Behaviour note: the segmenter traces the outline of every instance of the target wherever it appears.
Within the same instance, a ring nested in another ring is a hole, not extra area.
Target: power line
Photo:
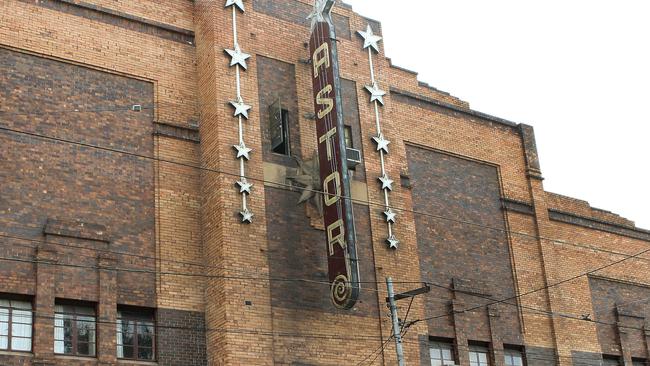
[[[165,272],[154,270],[122,268],[116,267],[105,267],[64,263],[54,263],[30,259],[18,258],[0,257],[1,261],[11,261],[27,263],[41,263],[46,265],[98,270],[112,270],[126,272],[144,273],[158,275],[170,275],[196,277],[212,279],[245,280],[259,281],[294,282],[299,282],[317,284],[330,286],[330,282],[299,278],[286,278],[262,277],[223,275],[215,275],[175,272]],[[617,326],[623,328],[643,331],[644,329],[589,319],[584,319],[577,316],[554,312],[519,304],[514,304],[506,301],[517,298],[516,296],[485,304],[475,303],[477,306],[457,312],[473,311],[494,304],[499,303],[529,310],[551,316],[557,316],[577,320],[593,322],[604,325]],[[425,283],[442,289],[464,293],[443,285],[430,282]],[[419,319],[409,322],[407,328],[419,322],[443,316],[437,316],[431,318]],[[481,298],[487,300],[492,300],[492,298],[477,294],[465,293],[467,295]],[[381,293],[381,291],[370,288],[363,288],[372,292]],[[359,283],[375,284],[379,284],[379,282],[368,281],[362,282]],[[443,299],[432,299],[447,303],[449,300]],[[608,265],[592,271],[598,271],[610,265]],[[444,316],[451,315],[453,312],[444,315]],[[534,291],[541,291],[540,288]],[[520,295],[523,296],[532,292]],[[572,279],[564,280],[567,282]],[[402,282],[405,283],[414,283],[412,282]],[[549,285],[547,288],[555,285]]]
[[[493,230],[496,230],[511,234],[528,236],[540,240],[547,240],[561,244],[579,246],[591,250],[608,252],[610,254],[625,256],[626,258],[577,276],[534,290],[512,297],[506,299],[498,300],[489,304],[480,306],[481,307],[497,303],[503,303],[507,300],[518,298],[539,291],[571,281],[575,279],[598,271],[629,259],[635,259],[648,260],[639,256],[647,253],[650,249],[634,255],[630,255],[623,253],[602,250],[598,248],[569,243],[565,241],[553,239],[549,239],[534,235],[495,228],[475,223],[450,218],[441,216],[423,213],[411,210],[396,208],[397,210],[431,217],[439,219],[452,221]],[[165,162],[175,164],[179,162],[169,161],[163,159],[148,157],[114,149],[104,148],[99,146],[46,136],[38,134],[1,127],[0,130],[30,135],[36,137],[64,142],[86,147],[101,149],[130,155],[142,158]],[[214,171],[215,172],[228,175],[227,172],[211,170],[206,168],[194,166],[189,166],[189,164],[185,164],[192,168]],[[349,198],[353,201],[373,205],[384,206],[373,202],[356,200]],[[294,187],[290,185],[259,180],[263,182],[288,187]],[[420,319],[416,321],[428,320],[436,317],[429,317],[431,318]],[[317,193],[325,193],[322,191],[312,190]],[[465,311],[471,311],[477,308],[462,310]],[[446,316],[448,313],[437,317]],[[534,309],[537,311],[544,311],[539,309]]]
[[[167,272],[155,270],[148,270],[124,268],[117,267],[105,268],[94,266],[85,266],[74,264],[58,263],[54,264],[47,262],[42,262],[51,265],[58,265],[70,267],[92,269],[109,269],[118,271],[146,273],[160,275],[199,277],[213,279],[217,278],[224,279],[261,281],[292,282],[299,282],[326,285],[327,286],[331,285],[329,282],[315,279],[301,278],[289,278],[265,276],[263,277],[256,277],[258,274],[247,276],[210,275],[194,273],[180,272]],[[481,298],[487,300],[493,300],[493,298],[488,296],[463,292],[447,286],[431,282],[402,281],[404,282],[394,282],[400,284],[420,284],[424,283],[435,287],[454,292],[459,292],[471,296]],[[552,316],[568,317],[577,320],[587,320],[572,316],[560,313],[556,313],[545,310],[518,304],[509,303],[506,298],[502,303],[520,308],[524,308]],[[41,244],[43,242],[33,239],[25,238],[0,234],[0,237],[30,241]],[[213,269],[221,269],[225,271],[243,273],[252,273],[243,270],[224,267],[218,267],[214,266]],[[0,260],[31,261],[35,261],[30,259],[0,257]],[[359,284],[371,284],[378,285],[382,283],[376,281],[358,281]],[[84,255],[76,252],[75,256],[82,256],[91,259],[96,259],[96,256]],[[383,293],[380,290],[371,288],[362,288],[365,290],[378,293]],[[446,303],[450,300],[444,299],[428,299]],[[474,302],[478,305],[477,309],[490,305]],[[75,248],[89,250],[95,250],[77,246],[71,246]],[[68,246],[68,245],[57,243],[50,243],[56,245]],[[416,323],[420,320],[416,320],[409,323],[412,324]],[[604,323],[600,323],[607,325],[615,325],[617,324]],[[32,249],[35,247],[29,246],[24,247]],[[644,299],[632,302],[639,302]],[[39,263],[38,260],[33,263]],[[410,310],[411,304],[408,305]]]
[[[178,108],[184,104],[165,102],[157,102],[150,104],[140,104],[136,102],[128,105],[116,105],[111,107],[88,109],[72,108],[74,109],[58,110],[35,112],[20,112],[16,113],[14,112],[0,111],[0,117],[9,116],[44,116],[64,114],[94,113],[113,112],[138,112],[142,110],[152,110],[168,108]],[[187,105],[188,107],[195,108],[195,106]]]
[[[37,138],[55,141],[109,152],[122,154],[138,158],[177,165],[189,168],[241,178],[240,172],[232,173],[221,170],[198,166],[191,164],[139,154],[122,150],[50,136],[33,132],[23,131],[1,126],[0,131],[4,131],[18,134],[22,134]],[[397,211],[410,213],[416,215],[428,217],[482,228],[507,234],[532,238],[538,240],[543,240],[559,244],[578,247],[584,249],[592,250],[620,256],[630,256],[629,254],[597,248],[592,245],[573,243],[567,241],[545,237],[537,235],[514,231],[507,229],[499,228],[472,222],[399,207],[390,207]],[[311,192],[350,200],[354,203],[383,208],[385,208],[385,203],[375,202],[368,200],[355,199],[350,196],[336,195],[320,190],[305,188],[299,188]],[[263,179],[247,176],[246,178],[250,180],[291,189],[297,188],[291,184],[268,181]],[[650,261],[650,258],[639,258],[635,256],[637,260]]]
[[[359,366],[366,362],[366,360],[370,359],[372,357],[376,354],[378,355],[370,361],[369,364],[372,365],[380,353],[381,355],[385,349],[385,348],[392,338],[394,336],[391,334],[381,345],[368,355],[358,362],[355,366]]]
[[[527,295],[554,287],[558,286],[584,276],[587,276],[594,273],[610,267],[621,263],[625,261],[636,257],[644,254],[650,252],[650,248],[631,256],[617,261],[616,261],[581,274],[577,275],[571,277],[557,282],[553,284],[551,284],[517,295],[499,300],[494,301],[489,303],[484,306],[495,305],[493,304],[504,303],[508,301],[508,300],[517,299]],[[416,322],[431,320],[443,317],[450,315],[454,313],[454,311],[451,311],[440,315],[419,319]],[[480,306],[478,307],[464,309],[460,312],[472,311],[484,307]]]

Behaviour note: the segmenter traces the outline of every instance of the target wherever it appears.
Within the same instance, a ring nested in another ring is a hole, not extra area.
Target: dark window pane
[[[151,348],[147,348],[139,347],[138,352],[138,358],[144,360],[152,360],[153,358],[153,349]]]
[[[78,350],[78,354],[83,355],[90,355],[90,348],[88,343],[83,342],[79,342],[77,345]]]
[[[124,346],[123,349],[123,357],[126,358],[130,358],[130,359],[134,358],[134,348],[131,346]]]
[[[73,352],[73,348],[72,341],[70,340],[65,340],[64,343],[64,353],[67,354],[72,354]]]
[[[133,333],[123,333],[122,336],[122,344],[126,345],[130,345],[133,346],[134,344],[134,337]]]
[[[153,345],[153,338],[152,334],[138,334],[138,345],[141,347],[152,347]]]

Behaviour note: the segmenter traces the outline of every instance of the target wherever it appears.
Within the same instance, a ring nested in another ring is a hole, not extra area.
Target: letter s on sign
[[[332,98],[323,98],[328,95],[332,92],[332,86],[327,84],[322,90],[318,92],[316,99],[317,104],[325,107],[318,112],[318,118],[321,119],[328,115],[332,111],[334,106],[334,102]]]

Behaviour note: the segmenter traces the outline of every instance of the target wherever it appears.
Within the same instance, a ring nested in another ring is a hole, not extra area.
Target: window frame
[[[0,348],[0,351],[6,352],[27,353],[32,353],[34,345],[33,339],[34,337],[34,327],[33,304],[31,300],[1,297],[0,297],[0,299],[9,302],[9,306],[0,305],[0,309],[7,310],[6,317],[7,315],[7,335],[0,335],[0,337],[7,337],[7,348]],[[26,325],[30,325],[30,337],[14,336],[13,327],[14,324]],[[13,349],[13,338],[20,339],[28,339],[30,344],[29,350],[23,350]],[[22,323],[14,321],[14,310],[30,313],[29,314],[30,323]],[[29,304],[29,309],[17,308],[11,304],[14,302]]]
[[[289,110],[283,107],[281,103],[278,102],[279,114],[279,126],[282,133],[281,134],[282,143],[281,143],[274,147],[273,144],[273,126],[274,128],[273,121],[276,117],[273,113],[271,110],[271,121],[269,129],[271,140],[270,147],[271,153],[282,156],[291,156],[292,149],[291,144],[290,119],[290,114]],[[283,152],[275,151],[281,147],[283,147]]]
[[[346,148],[353,149],[355,149],[354,144],[354,137],[353,130],[352,126],[348,125],[344,125],[344,137]]]
[[[492,366],[492,362],[490,358],[490,351],[489,347],[475,345],[471,345],[470,344],[468,353],[470,364],[470,366]],[[477,362],[473,364],[472,357],[472,353],[481,354],[485,354],[486,358],[486,360],[485,364],[481,363],[480,357],[477,356]]]
[[[624,363],[621,356],[611,355],[602,355],[603,366],[612,365],[615,361],[617,366],[622,366],[625,364]]]
[[[96,306],[87,304],[56,303],[55,307],[54,329],[54,354],[57,355],[78,357],[91,358],[96,358],[98,344],[97,313]],[[80,322],[91,323],[87,320],[79,319],[80,318],[93,318],[92,323],[93,324],[94,342],[80,342],[88,345],[89,351],[92,343],[92,353],[84,354],[79,353],[79,328],[78,323]],[[59,315],[67,316],[71,316],[71,325],[71,335],[72,353],[65,353],[65,317],[58,318]],[[56,352],[56,342],[63,342],[64,352]],[[72,313],[65,311],[57,311],[56,307],[73,307],[73,312]],[[92,309],[93,315],[82,313],[78,311],[78,308]],[[56,332],[58,328],[63,329],[63,339],[56,339]],[[57,320],[63,320],[63,326],[57,326],[56,324]]]
[[[451,342],[431,340],[428,347],[429,351],[429,357],[430,365],[433,366],[433,361],[436,360],[440,361],[442,366],[446,365],[450,366],[453,365],[457,365],[454,344]],[[435,359],[431,357],[431,349],[438,349],[440,352],[440,359]],[[451,360],[445,360],[443,354],[443,350],[448,350],[451,356]],[[451,361],[451,364],[444,362],[446,361]]]
[[[149,312],[134,310],[118,310],[116,336],[117,358],[121,360],[155,362],[157,359],[157,349],[156,345],[157,339],[157,327],[156,318],[153,311]],[[152,336],[151,347],[141,347],[144,349],[150,349],[151,351],[152,358],[144,359],[139,357],[139,351],[140,349],[138,335],[139,324],[145,324],[152,327],[153,331]],[[133,322],[133,345],[125,345],[123,338],[121,345],[117,340],[120,333],[123,333],[123,325],[122,320],[126,320],[128,322]],[[119,348],[125,346],[132,347],[134,357],[124,357],[124,349],[122,349],[122,356],[119,356]]]
[[[504,365],[506,366],[517,366],[513,364],[509,365],[507,362],[507,358],[509,355],[511,359],[513,355],[516,355],[520,357],[521,361],[521,366],[526,366],[527,364],[525,355],[523,351],[523,350],[515,348],[504,348]]]

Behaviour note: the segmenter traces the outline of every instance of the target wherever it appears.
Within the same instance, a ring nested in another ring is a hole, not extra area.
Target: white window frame
[[[453,344],[446,342],[442,342],[430,341],[429,344],[429,355],[431,366],[452,366],[456,364],[455,360]],[[437,350],[439,354],[439,358],[432,355],[433,350]],[[449,358],[445,358],[444,352],[449,351]]]
[[[32,303],[28,301],[10,300],[5,298],[0,300],[0,350],[11,352],[31,352],[33,344],[33,310]]]
[[[470,366],[490,366],[490,360],[489,349],[485,347],[477,346],[470,346],[469,349]],[[485,357],[480,357],[483,355]]]
[[[504,352],[504,361],[506,366],[525,366],[525,360],[523,352],[519,350],[513,349],[505,349]],[[513,362],[515,357],[519,358],[521,362],[517,364]]]

